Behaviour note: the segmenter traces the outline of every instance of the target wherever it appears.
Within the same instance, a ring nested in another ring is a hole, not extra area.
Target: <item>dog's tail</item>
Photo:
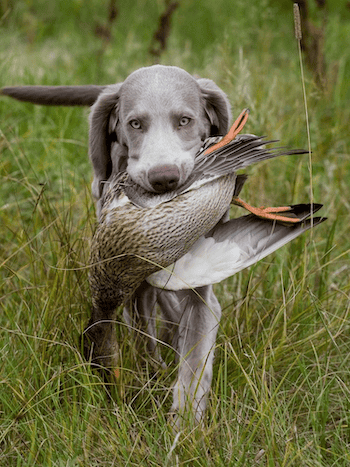
[[[61,106],[92,106],[100,94],[107,86],[91,85],[83,85],[81,86],[21,86],[7,87],[0,89],[0,95],[8,96],[21,101],[42,105]]]

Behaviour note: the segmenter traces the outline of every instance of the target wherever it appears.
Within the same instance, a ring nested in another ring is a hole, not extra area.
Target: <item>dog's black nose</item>
[[[170,165],[162,165],[156,166],[148,171],[148,180],[152,187],[156,192],[161,193],[174,190],[177,188],[180,177],[180,173],[178,167],[172,164]]]

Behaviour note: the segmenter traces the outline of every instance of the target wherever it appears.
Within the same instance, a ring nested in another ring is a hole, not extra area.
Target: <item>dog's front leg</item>
[[[183,312],[179,324],[176,347],[179,359],[178,378],[173,391],[173,399],[172,412],[177,414],[176,425],[180,423],[181,417],[188,411],[192,412],[197,423],[201,421],[206,407],[206,398],[211,386],[215,342],[219,323],[221,316],[221,309],[217,299],[214,294],[211,285],[191,291],[178,292],[179,298],[183,306]]]
[[[110,311],[102,310],[97,307],[93,307],[92,315],[83,334],[84,354],[85,358],[102,369],[116,370],[118,363],[118,355],[119,349],[116,332],[116,309],[112,307]]]
[[[157,289],[150,285],[145,280],[138,288],[129,302],[124,308],[123,317],[129,329],[135,331],[139,330],[148,337],[148,349],[153,359],[157,362],[164,368],[166,368],[166,366],[162,359],[158,342],[160,338],[158,329],[157,328]]]

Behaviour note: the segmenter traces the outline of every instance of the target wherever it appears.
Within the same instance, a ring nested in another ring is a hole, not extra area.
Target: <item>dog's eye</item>
[[[188,125],[191,120],[189,117],[182,117],[179,122],[179,126],[184,126]]]
[[[129,123],[132,128],[138,130],[136,129],[141,129],[141,124],[138,120],[134,119],[135,120],[131,120]]]

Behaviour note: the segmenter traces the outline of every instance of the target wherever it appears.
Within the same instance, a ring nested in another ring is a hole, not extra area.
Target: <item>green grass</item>
[[[166,372],[155,367],[146,357],[142,343],[135,345],[122,321],[118,330],[121,352],[121,377],[117,386],[107,388],[81,357],[79,336],[90,314],[90,298],[86,268],[90,239],[95,227],[94,207],[90,192],[91,170],[87,155],[87,109],[43,108],[0,98],[0,337],[0,466],[227,466],[312,467],[349,466],[350,458],[349,232],[350,167],[349,106],[350,52],[344,47],[349,33],[349,12],[341,8],[341,2],[331,2],[325,48],[329,71],[328,88],[319,91],[307,69],[306,80],[312,148],[312,180],[314,201],[324,203],[323,213],[329,220],[256,265],[215,286],[224,312],[217,341],[214,375],[206,422],[198,428],[186,427],[176,438],[165,417],[171,403],[170,388],[177,372],[174,363]],[[252,109],[246,131],[281,139],[284,146],[307,147],[306,125],[297,48],[293,35],[292,10],[290,2],[250,2],[203,1],[200,8],[185,0],[173,18],[173,32],[161,63],[179,65],[191,72],[214,79],[228,94],[236,116],[244,106]],[[121,1],[112,44],[106,44],[94,34],[95,21],[105,22],[107,14],[98,2],[17,2],[10,11],[10,2],[0,1],[1,20],[0,85],[109,83],[120,81],[135,68],[153,63],[147,51],[163,2],[134,1],[131,9]],[[243,191],[243,198],[255,205],[306,202],[310,196],[310,174],[307,155],[270,161],[249,169],[250,177]]]

